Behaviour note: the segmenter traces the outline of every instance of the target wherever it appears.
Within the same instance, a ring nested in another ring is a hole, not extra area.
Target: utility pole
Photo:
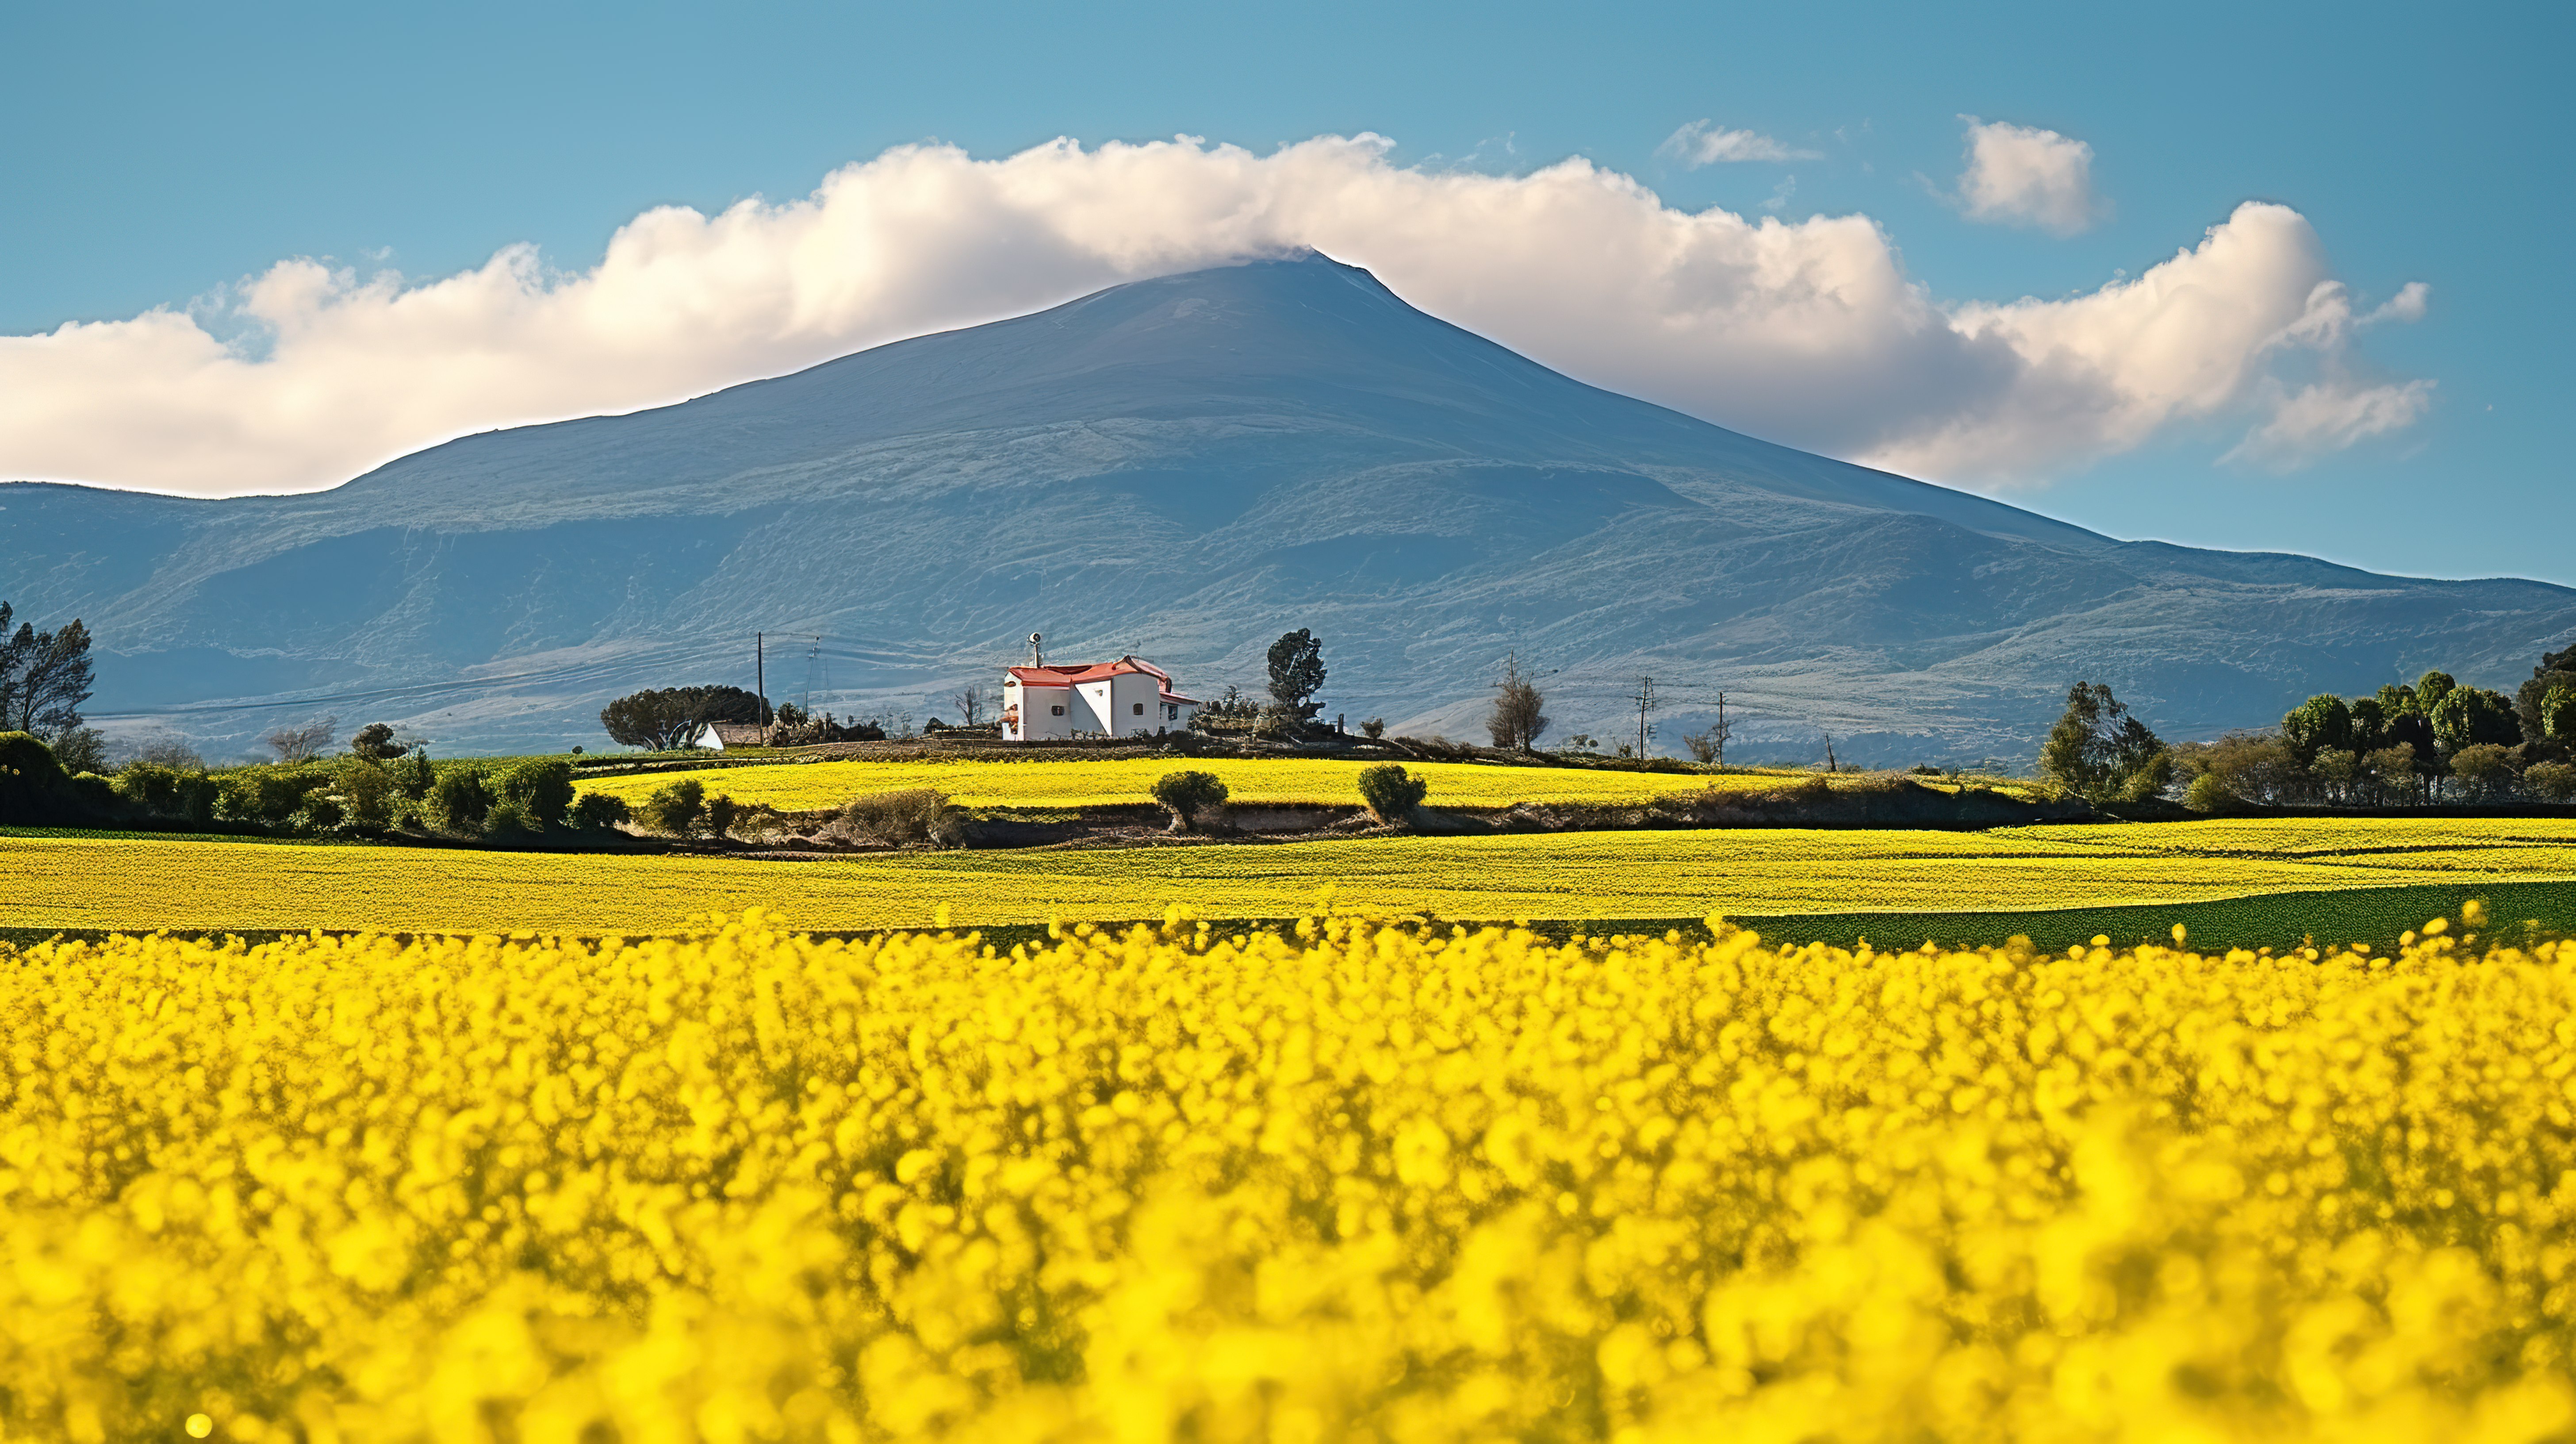
[[[1722,767],[1724,763],[1724,748],[1729,735],[1729,730],[1725,714],[1725,692],[1721,690],[1717,698],[1718,716],[1717,724],[1712,734],[1715,743],[1716,765]]]
[[[1653,734],[1647,716],[1658,704],[1654,695],[1654,686],[1652,676],[1640,676],[1638,690],[1631,698],[1638,708],[1638,739],[1636,754],[1641,759],[1647,756],[1648,739]]]
[[[758,700],[756,715],[764,728],[770,724],[765,688],[765,634],[756,631],[755,637],[756,653],[756,696]]]

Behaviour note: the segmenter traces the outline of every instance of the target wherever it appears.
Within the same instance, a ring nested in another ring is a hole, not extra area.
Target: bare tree
[[[1543,713],[1544,697],[1531,680],[1517,669],[1516,654],[1507,654],[1505,674],[1497,686],[1497,696],[1487,723],[1494,745],[1529,752],[1550,723]]]
[[[1718,709],[1716,721],[1703,732],[1684,734],[1683,741],[1695,760],[1702,764],[1723,765],[1725,744],[1731,739],[1732,725],[1725,713],[1725,694],[1721,691],[1718,696]]]
[[[963,726],[972,727],[979,725],[992,701],[991,692],[982,683],[968,685],[953,695],[952,699],[961,715]]]
[[[278,752],[280,763],[299,763],[311,760],[329,748],[336,734],[336,716],[325,716],[298,724],[282,726],[267,736],[266,743]]]

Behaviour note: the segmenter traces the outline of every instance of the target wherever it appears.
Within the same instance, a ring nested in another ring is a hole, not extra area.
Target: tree
[[[2283,739],[2303,766],[2310,765],[2321,750],[2351,750],[2353,743],[2352,714],[2343,699],[2331,694],[2318,694],[2283,717],[2280,730]]]
[[[1224,805],[1229,795],[1227,785],[1213,774],[1198,770],[1183,770],[1165,774],[1152,785],[1152,796],[1172,814],[1171,831],[1193,832],[1201,815]]]
[[[970,728],[978,725],[992,700],[989,690],[981,684],[971,684],[954,693],[953,700],[961,715],[962,725]]]
[[[2066,709],[2043,744],[2039,761],[2042,775],[2089,802],[2100,803],[2120,799],[2139,800],[2161,789],[2170,774],[2171,762],[2160,739],[2120,703],[2106,685],[2078,681],[2070,690]]]
[[[2435,740],[2445,754],[2455,754],[2468,747],[2486,744],[2510,746],[2521,741],[2521,724],[2511,701],[2496,692],[2483,688],[2457,687],[2447,690],[2431,705],[2429,716]]]
[[[297,724],[282,726],[270,733],[265,740],[277,752],[281,763],[297,764],[309,761],[328,749],[336,732],[336,717],[325,716]]]
[[[2545,801],[2562,805],[2576,798],[2576,767],[2565,763],[2547,762],[2533,765],[2523,772],[2524,784]]]
[[[52,737],[50,745],[59,763],[68,774],[103,774],[107,768],[107,742],[105,736],[95,728],[76,726],[58,732]]]
[[[2501,801],[2510,794],[2516,779],[2508,748],[2494,743],[2475,743],[2458,750],[2451,760],[2452,775],[2464,788],[2473,801]]]
[[[1310,720],[1320,711],[1320,704],[1312,700],[1327,678],[1319,643],[1308,628],[1284,634],[1271,646],[1267,654],[1270,694],[1279,706],[1290,711],[1301,721]]]
[[[1427,781],[1411,777],[1400,764],[1386,763],[1362,769],[1355,778],[1364,803],[1381,824],[1393,824],[1410,818],[1427,794]]]
[[[2412,742],[2399,742],[2370,753],[2362,760],[2383,801],[2392,796],[2402,801],[2415,799],[2419,788],[2418,751]]]
[[[2412,688],[2416,711],[2428,716],[2442,698],[2458,686],[2451,674],[2435,669],[2422,674]]]
[[[2390,717],[2382,703],[2377,697],[2360,697],[2349,705],[2350,731],[2349,749],[2357,753],[2368,753],[2387,745]]]
[[[10,604],[0,600],[0,732],[19,731],[50,740],[81,726],[79,706],[92,695],[93,668],[89,656],[90,636],[77,617],[54,631],[42,632],[23,621],[14,634],[7,630],[13,615]]]
[[[1505,674],[1496,687],[1497,695],[1488,719],[1488,729],[1496,747],[1530,752],[1550,722],[1543,712],[1544,696],[1530,679],[1517,669],[1516,654],[1507,654]]]
[[[657,751],[672,750],[684,745],[710,722],[760,722],[765,711],[759,696],[735,686],[703,686],[665,689],[647,689],[613,700],[600,714],[602,726],[611,738],[623,745]]]
[[[1371,717],[1360,724],[1363,736],[1371,740],[1376,740],[1383,737],[1386,725],[1382,717]]]
[[[2538,710],[2543,736],[2567,746],[2576,746],[2576,679],[2571,679],[2567,684],[2554,686],[2542,697]]]
[[[394,741],[395,731],[391,724],[379,722],[365,725],[352,735],[349,750],[358,757],[380,762],[389,761],[402,756],[411,749],[408,745]]]
[[[2554,737],[2548,730],[2544,710],[2545,699],[2554,691],[2576,688],[2576,645],[2557,652],[2544,654],[2539,665],[2535,666],[2532,677],[2522,684],[2516,695],[2516,709],[2525,740],[2537,741]]]

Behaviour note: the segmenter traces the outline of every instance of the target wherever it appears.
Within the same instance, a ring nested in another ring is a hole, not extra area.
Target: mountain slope
[[[1057,657],[1141,651],[1201,691],[1259,684],[1267,641],[1301,624],[1326,638],[1331,710],[1467,734],[1506,649],[1545,672],[1559,729],[1615,734],[1636,675],[1659,677],[1665,738],[1698,726],[1724,686],[1744,755],[1806,755],[1830,729],[1847,757],[2022,756],[2074,677],[2108,680],[2160,727],[2182,736],[2266,721],[2314,689],[2356,690],[2436,664],[2502,683],[2576,630],[2576,592],[2531,582],[2390,579],[2314,561],[2118,542],[2002,504],[1771,445],[1578,383],[1405,305],[1364,272],[1310,255],[1122,286],[1036,315],[899,343],[655,411],[475,435],[403,458],[325,494],[208,502],[29,484],[0,489],[0,590],[31,616],[83,615],[105,648],[95,709],[124,731],[169,726],[227,750],[308,712],[407,721],[449,752],[592,742],[601,701],[639,684],[750,679],[751,633],[822,635],[772,664],[772,694],[796,696],[829,664],[828,706],[952,713],[942,696],[991,675],[1036,630]]]

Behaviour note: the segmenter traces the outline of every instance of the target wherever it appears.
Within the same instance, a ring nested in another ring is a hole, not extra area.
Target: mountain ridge
[[[124,732],[168,724],[216,747],[245,748],[280,718],[376,700],[449,751],[597,743],[597,706],[631,685],[748,678],[753,631],[827,636],[834,709],[947,711],[935,698],[996,668],[1032,630],[1056,653],[1148,651],[1198,689],[1257,688],[1267,640],[1302,624],[1325,636],[1334,711],[1467,734],[1506,649],[1548,672],[1559,730],[1616,733],[1620,697],[1642,671],[1676,679],[1666,739],[1697,725],[1722,685],[1752,754],[1801,755],[1832,730],[1842,755],[1884,761],[2024,755],[2076,676],[2105,680],[2177,736],[2265,722],[2311,690],[2357,691],[2431,664],[2501,683],[2576,631],[2576,592],[2532,581],[2396,579],[2289,553],[2228,553],[2105,537],[2004,503],[1783,448],[1576,381],[1409,306],[1364,271],[1310,255],[1128,284],[1024,317],[894,343],[661,408],[476,434],[412,453],[327,492],[207,501],[28,482],[0,488],[0,568],[26,615],[83,615],[102,645],[99,713]]]

